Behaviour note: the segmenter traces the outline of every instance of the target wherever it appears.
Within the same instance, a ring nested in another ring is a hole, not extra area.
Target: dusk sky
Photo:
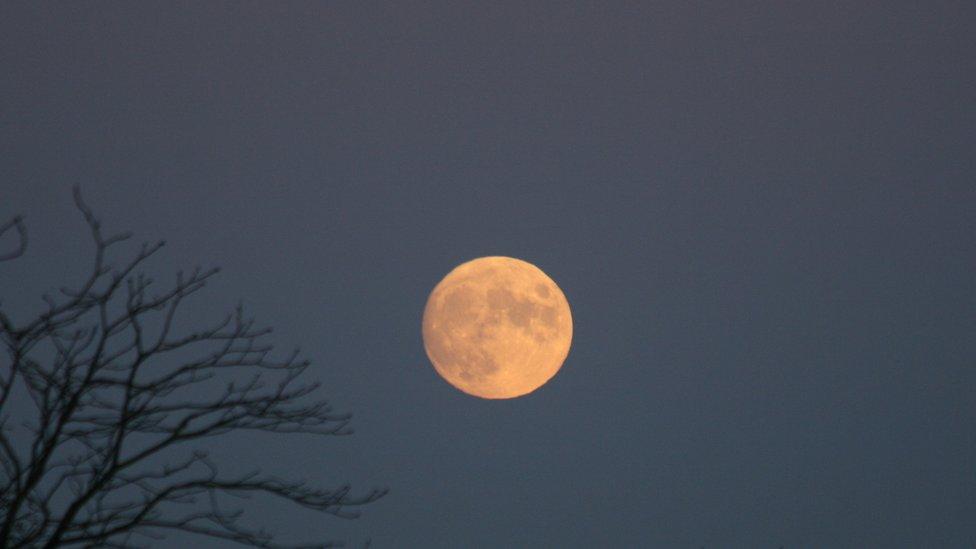
[[[31,236],[27,256],[0,266],[0,298],[11,315],[38,311],[41,293],[84,277],[93,248],[70,191],[76,183],[108,229],[169,243],[146,270],[161,281],[194,264],[224,269],[193,301],[187,327],[217,318],[240,300],[285,350],[300,345],[324,396],[354,417],[349,438],[235,433],[212,447],[214,458],[231,470],[262,469],[315,483],[391,490],[349,521],[262,497],[246,503],[249,519],[294,542],[334,539],[375,547],[976,547],[976,11],[976,2],[754,2],[71,2],[5,2],[0,11],[0,222],[22,214]],[[573,316],[572,349],[558,374],[535,392],[506,401],[468,396],[440,378],[425,353],[420,326],[427,298],[438,281],[463,261],[494,255],[521,258],[544,270],[564,292]],[[235,546],[172,534],[158,548]]]

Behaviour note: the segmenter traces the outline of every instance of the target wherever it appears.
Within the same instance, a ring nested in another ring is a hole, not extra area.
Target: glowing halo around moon
[[[439,282],[430,294],[423,314],[422,333],[426,352],[438,374],[457,389],[474,396],[487,399],[504,399],[522,396],[540,388],[559,371],[570,349],[573,327],[569,305],[563,293],[553,280],[537,267],[527,262],[509,257],[492,256],[474,259],[456,267]]]

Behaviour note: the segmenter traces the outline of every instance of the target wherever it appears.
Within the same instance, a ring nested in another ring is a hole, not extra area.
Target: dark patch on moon
[[[544,309],[535,302],[526,298],[520,298],[507,288],[495,286],[489,289],[487,293],[488,305],[492,311],[504,311],[511,323],[523,330],[529,330],[532,319],[539,317],[540,310]]]

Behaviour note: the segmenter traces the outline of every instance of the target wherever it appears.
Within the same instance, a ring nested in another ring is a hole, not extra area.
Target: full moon
[[[525,261],[508,257],[492,256],[471,260],[456,267],[439,282],[429,296],[423,315],[422,331],[425,350],[438,374],[457,389],[474,396],[487,399],[506,399],[525,395],[537,389],[553,377],[561,367],[570,349],[573,327],[569,305],[563,293],[553,280],[537,267]]]

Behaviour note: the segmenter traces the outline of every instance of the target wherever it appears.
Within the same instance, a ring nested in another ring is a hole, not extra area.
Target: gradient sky
[[[262,500],[251,515],[289,540],[340,538],[377,547],[654,546],[683,547],[971,547],[976,545],[976,61],[976,2],[741,2],[396,2],[4,3],[0,20],[0,219],[22,212],[31,230],[30,256],[0,271],[4,304],[24,312],[38,306],[41,290],[80,278],[92,251],[69,191],[77,182],[108,227],[170,242],[152,270],[164,280],[180,266],[221,265],[225,273],[195,301],[207,321],[240,298],[286,348],[300,343],[334,404],[355,414],[352,438],[230,437],[218,450],[229,467],[253,465],[326,484],[387,485],[392,493],[349,522]],[[482,255],[512,255],[535,263],[561,285],[573,309],[576,336],[564,369],[538,392],[513,401],[483,401],[464,395],[437,377],[421,346],[420,319],[428,292],[455,264]],[[187,546],[175,535],[159,547]]]

